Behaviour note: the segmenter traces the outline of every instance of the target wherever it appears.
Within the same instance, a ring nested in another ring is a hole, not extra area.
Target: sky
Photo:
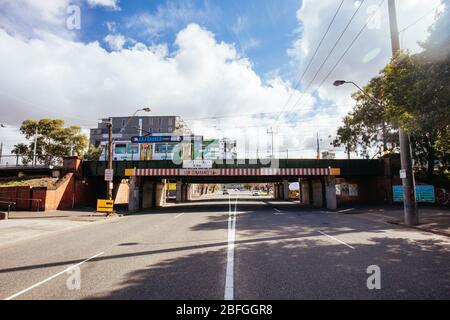
[[[103,117],[132,115],[137,108],[150,107],[153,115],[181,115],[195,133],[207,137],[224,137],[237,139],[239,157],[269,154],[271,136],[267,131],[274,132],[276,157],[315,158],[317,134],[322,150],[333,149],[330,145],[343,118],[356,103],[350,98],[355,88],[347,86],[337,88],[332,85],[335,79],[345,79],[363,85],[378,73],[389,60],[391,53],[387,5],[387,0],[326,0],[322,1],[304,0],[127,0],[0,0],[0,122],[7,128],[0,128],[0,140],[4,145],[4,154],[8,154],[15,143],[24,141],[17,130],[24,119],[61,118],[69,125],[80,125],[86,134]],[[417,43],[425,40],[438,12],[445,9],[440,0],[397,0],[398,23],[402,48],[415,52],[422,50]],[[346,157],[342,148],[334,148],[339,157]]]

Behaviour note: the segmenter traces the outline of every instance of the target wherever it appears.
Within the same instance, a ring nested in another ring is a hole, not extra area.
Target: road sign
[[[219,169],[181,169],[180,171],[180,175],[189,176],[220,176],[221,174],[221,170]]]
[[[416,186],[416,198],[417,202],[426,203],[435,203],[435,190],[433,186],[422,185],[420,186]],[[395,185],[397,186],[393,186],[393,198],[394,202],[403,202],[404,197],[403,192],[403,186],[399,185]]]
[[[109,182],[113,181],[114,170],[112,169],[105,169],[105,177],[104,175],[105,181],[109,181]]]
[[[211,160],[184,160],[183,163],[183,168],[186,169],[211,169],[213,166],[213,161]]]
[[[112,213],[114,208],[114,201],[112,200],[97,199],[97,212],[108,213]]]
[[[400,170],[400,178],[402,179],[406,179],[407,177],[407,171],[405,169],[401,169],[403,170]]]
[[[131,138],[131,142],[134,143],[143,143],[141,144],[150,143],[171,142],[181,142],[183,138],[182,136],[136,136]]]

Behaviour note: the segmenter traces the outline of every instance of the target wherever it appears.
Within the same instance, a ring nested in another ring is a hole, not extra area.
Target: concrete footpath
[[[116,215],[108,217],[104,214],[100,214],[87,211],[53,211],[49,212],[10,212],[8,220],[0,220],[0,248],[19,242],[56,233],[70,230],[75,228],[82,227],[94,222],[108,221],[112,219],[116,219],[120,216]]]
[[[450,209],[444,208],[419,208],[419,225],[412,228],[419,230],[450,237]],[[338,213],[352,214],[375,215],[383,218],[389,223],[410,228],[409,226],[404,225],[404,212],[402,207],[381,207],[377,208],[361,207],[357,207],[353,208],[344,208],[339,210]]]

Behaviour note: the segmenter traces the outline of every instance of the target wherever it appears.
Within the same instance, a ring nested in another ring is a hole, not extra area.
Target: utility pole
[[[113,165],[113,127],[112,118],[109,118],[107,123],[108,133],[108,169],[112,171]],[[111,201],[113,197],[112,182],[112,181],[107,181],[107,198]]]
[[[274,128],[271,128],[267,130],[267,134],[270,134],[271,136],[271,149],[272,159],[274,159],[274,133],[275,133],[273,129]]]
[[[402,179],[404,192],[404,219],[405,224],[411,226],[418,225],[419,221],[417,204],[416,199],[416,195],[414,175],[412,161],[410,139],[409,135],[401,128],[399,128],[399,135],[401,154],[401,169],[406,171],[406,178]],[[394,57],[399,52],[400,46],[396,10],[396,5],[395,0],[388,0],[389,14],[390,28],[391,34],[392,52]]]
[[[317,160],[320,160],[320,146],[319,135],[317,132],[317,157],[316,155]]]
[[[38,132],[38,128],[36,125],[35,132],[34,144],[33,157],[33,166],[35,167],[37,163],[36,155],[37,151],[37,142]]]

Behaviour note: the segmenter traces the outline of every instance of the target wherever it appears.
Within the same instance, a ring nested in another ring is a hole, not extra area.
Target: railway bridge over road
[[[358,182],[361,193],[367,193],[376,192],[373,186],[380,185],[379,180],[385,180],[386,174],[386,160],[288,160],[276,159],[267,164],[260,163],[253,159],[236,160],[232,163],[213,163],[210,168],[200,169],[183,168],[183,164],[177,164],[171,161],[113,161],[115,184],[128,180],[128,207],[130,212],[134,212],[144,209],[163,206],[165,202],[165,186],[168,181],[175,183],[177,187],[176,194],[177,202],[190,201],[193,184],[246,183],[270,183],[274,185],[274,199],[289,200],[289,182],[299,182],[301,186],[301,199],[303,203],[335,210],[339,203],[336,190],[336,179],[345,179]],[[83,175],[88,178],[102,179],[107,166],[106,162],[95,161],[91,162],[83,162]]]

